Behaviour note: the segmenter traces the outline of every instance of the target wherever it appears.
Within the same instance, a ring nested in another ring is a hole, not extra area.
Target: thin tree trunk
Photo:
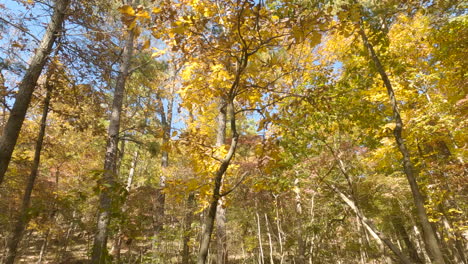
[[[185,218],[184,226],[183,239],[182,260],[182,264],[189,264],[190,262],[190,250],[189,243],[191,235],[191,227],[193,220],[193,209],[195,201],[195,196],[193,192],[188,195],[189,196],[187,200],[187,212]]]
[[[256,212],[257,227],[257,231],[259,247],[259,259],[258,263],[261,264],[265,264],[264,261],[264,257],[262,241],[261,232],[260,218],[258,212]]]
[[[280,249],[280,264],[283,264],[284,258],[283,242],[283,238],[282,233],[283,233],[280,222],[279,206],[278,195],[276,195],[274,196],[275,200],[275,204],[276,218],[276,225],[278,233],[278,241]]]
[[[47,229],[46,233],[44,237],[43,243],[42,243],[39,255],[39,258],[37,262],[38,264],[42,263],[42,260],[46,251],[46,248],[48,244],[48,240],[50,232],[50,229]]]
[[[127,195],[131,190],[134,179],[135,172],[138,160],[139,154],[138,150],[135,150],[133,155],[133,159],[132,160],[131,165],[127,179],[126,186]]]
[[[403,168],[410,186],[418,217],[420,221],[423,231],[424,242],[428,250],[428,252],[432,260],[436,264],[444,264],[445,262],[436,235],[429,222],[426,210],[424,206],[425,201],[417,182],[418,173],[413,164],[410,158],[410,154],[403,139],[402,134],[404,125],[400,115],[398,104],[392,85],[372,45],[369,41],[362,27],[360,30],[360,34],[365,45],[368,50],[372,60],[380,75],[388,93],[392,107],[395,124],[394,135],[396,143],[400,152],[403,156]]]
[[[50,100],[53,87],[50,83],[50,74],[46,81],[46,86],[47,90],[43,108],[39,134],[36,142],[34,158],[32,167],[23,196],[22,205],[19,213],[17,217],[15,225],[8,242],[8,250],[5,264],[13,264],[17,255],[18,245],[22,238],[25,229],[30,219],[28,213],[30,205],[31,196],[39,169],[41,153],[46,129],[47,116],[49,111]]]
[[[55,168],[54,172],[55,176],[55,187],[54,202],[52,208],[53,208],[51,213],[50,216],[52,223],[55,223],[56,219],[56,214],[58,210],[57,205],[58,196],[59,188],[59,167]],[[42,263],[43,258],[46,253],[47,246],[49,241],[51,227],[48,227],[45,235],[44,238],[43,244],[42,244],[39,256],[37,263]]]
[[[18,87],[18,91],[14,104],[0,140],[0,186],[2,183],[6,172],[23,123],[31,100],[32,95],[38,79],[51,52],[58,35],[62,29],[62,25],[65,18],[65,12],[69,4],[70,0],[57,0],[54,9],[53,14],[40,44],[32,58],[31,62],[26,73]]]
[[[364,249],[365,245],[363,242],[363,234],[361,226],[362,225],[361,221],[357,215],[356,217],[356,222],[355,220],[356,226],[356,228],[358,232],[359,236],[358,238],[359,246],[360,260],[361,264],[363,264],[367,263],[366,257]]]
[[[315,221],[315,199],[316,193],[317,192],[313,191],[311,199],[310,216],[311,214],[310,225],[312,227]],[[315,232],[313,232],[311,240],[310,248],[309,253],[309,264],[312,264],[313,262],[314,256],[315,250],[314,252],[315,243],[315,239],[316,235]]]
[[[221,197],[218,202],[216,216],[217,243],[217,264],[226,264],[228,261],[227,243],[226,224],[226,210],[224,206],[224,199],[225,198]],[[225,142],[226,132],[226,122],[227,122],[225,101],[220,100],[218,108],[219,112],[217,118],[217,130],[216,147],[220,147],[224,146]],[[221,183],[221,188],[222,190],[223,181]]]
[[[7,108],[6,99],[8,92],[7,94],[7,89],[5,85],[5,78],[2,72],[3,68],[3,66],[1,70],[0,68],[0,99],[2,111],[2,116],[0,124],[0,133],[3,133],[3,130],[6,122],[7,112]]]
[[[306,232],[304,230],[302,222],[302,204],[299,184],[299,180],[297,177],[294,182],[294,190],[296,194],[295,198],[296,208],[296,212],[297,218],[295,222],[296,226],[297,234],[298,250],[296,259],[296,263],[301,264],[305,264],[306,242],[303,237],[303,236]]]
[[[126,186],[127,195],[130,193],[133,182],[135,172],[137,164],[139,154],[138,150],[135,150],[133,156],[130,168],[127,179]],[[122,222],[119,224],[119,228],[117,232],[117,238],[114,242],[113,249],[112,251],[115,256],[115,263],[120,263],[121,253],[122,235],[123,237],[122,231],[122,227],[123,223]],[[122,205],[122,215],[124,215],[126,211],[127,207],[125,203],[126,203],[126,199]]]
[[[337,193],[344,202],[354,211],[357,216],[361,219],[364,226],[379,243],[380,244],[384,244],[399,258],[402,263],[407,264],[411,264],[414,263],[410,261],[409,258],[402,254],[402,252],[387,238],[379,231],[376,228],[362,213],[352,200],[347,197],[347,196],[334,186],[330,184],[330,188]]]
[[[406,248],[413,263],[424,263],[420,258],[416,249],[416,248],[410,239],[410,238],[403,224],[403,220],[398,216],[397,215],[393,222],[394,227],[396,231],[402,238],[405,244]]]
[[[223,196],[221,192],[221,187],[224,175],[229,166],[237,147],[239,136],[237,132],[235,110],[234,105],[234,101],[239,85],[241,76],[247,65],[249,57],[251,54],[244,48],[242,52],[242,58],[240,58],[234,81],[227,94],[229,98],[226,98],[227,110],[229,111],[230,125],[232,135],[230,148],[229,148],[228,152],[222,161],[215,175],[213,190],[212,200],[208,208],[208,214],[207,214],[204,222],[205,228],[202,232],[202,237],[200,245],[200,249],[197,262],[199,264],[205,264],[210,242],[219,199]]]
[[[173,110],[174,99],[173,90],[171,93],[171,97],[168,103],[167,109],[167,113],[165,112],[162,100],[160,97],[157,98],[158,102],[157,110],[160,114],[161,122],[163,130],[162,145],[161,158],[161,164],[162,172],[160,178],[159,187],[156,191],[155,196],[156,196],[155,215],[155,234],[159,233],[163,228],[164,224],[165,206],[165,195],[163,191],[166,185],[166,179],[167,169],[169,165],[169,158],[168,145],[171,135],[171,130]]]
[[[265,214],[265,221],[267,230],[267,234],[269,241],[269,248],[270,264],[274,264],[273,251],[273,247],[271,234],[269,224],[268,217],[266,213]]]
[[[57,253],[56,260],[57,258],[59,262],[64,258],[67,251],[70,240],[70,236],[72,235],[72,231],[74,230],[75,226],[74,218],[76,217],[76,211],[73,211],[72,216],[72,221],[69,225],[65,236],[65,240],[61,249],[59,248],[58,252]]]
[[[125,90],[126,79],[129,74],[129,68],[133,52],[134,32],[129,29],[126,41],[119,73],[115,88],[112,109],[108,131],[104,168],[104,174],[102,180],[102,188],[99,201],[99,209],[96,234],[95,236],[91,259],[91,263],[96,264],[105,263],[107,252],[107,248],[108,226],[110,222],[110,216],[112,208],[112,199],[116,178],[116,164],[118,143],[119,139],[120,121]]]
[[[119,177],[121,174],[121,169],[122,165],[121,165],[123,161],[125,154],[125,149],[126,141],[124,140],[122,140],[120,144],[120,149],[118,149],[119,156],[118,156],[116,168],[116,175]]]
[[[416,246],[418,250],[418,252],[422,252],[424,261],[422,262],[428,263],[432,262],[431,261],[426,249],[423,245],[423,239],[420,230],[416,224],[413,218],[411,216],[411,220],[415,237]]]
[[[214,221],[216,217],[218,202],[222,195],[221,191],[221,187],[222,181],[224,174],[228,168],[236,150],[239,136],[236,129],[236,121],[235,116],[234,105],[232,99],[230,99],[227,109],[230,111],[230,125],[232,133],[231,145],[228,152],[222,161],[220,166],[217,171],[215,176],[213,190],[212,200],[208,208],[206,216],[204,222],[205,228],[202,232],[202,237],[200,245],[200,249],[197,262],[199,264],[205,264],[208,253],[209,246],[214,225]]]

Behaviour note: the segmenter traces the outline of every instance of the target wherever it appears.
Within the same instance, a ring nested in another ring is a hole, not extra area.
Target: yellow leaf
[[[462,214],[463,212],[459,210],[452,208],[448,210],[449,213],[453,213]]]
[[[155,14],[159,13],[163,10],[161,8],[157,7],[156,7],[152,9],[152,12]]]
[[[311,35],[310,42],[311,42],[311,46],[315,46],[319,44],[320,44],[321,40],[321,34],[316,31],[313,31]]]
[[[157,57],[158,57],[165,54],[166,52],[166,50],[160,50],[156,48],[152,48],[157,52],[155,52],[152,54],[152,58]]]
[[[118,8],[118,10],[119,10],[121,14],[132,16],[135,16],[135,12],[133,8],[129,5],[123,5],[123,6]]]
[[[139,11],[136,15],[136,16],[141,18],[150,19],[150,16],[148,12],[146,11]]]
[[[150,40],[149,39],[145,41],[142,47],[142,50],[144,50],[150,47]]]

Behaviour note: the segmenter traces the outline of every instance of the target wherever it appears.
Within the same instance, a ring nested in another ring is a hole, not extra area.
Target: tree
[[[58,85],[57,81],[58,77],[53,68],[57,66],[51,65],[45,81],[45,86],[46,92],[40,125],[40,129],[36,143],[33,164],[31,170],[23,196],[21,208],[18,214],[14,228],[10,235],[7,245],[8,249],[5,262],[7,264],[13,264],[16,258],[18,245],[23,236],[24,230],[28,223],[30,217],[28,213],[30,205],[31,196],[39,169],[42,148],[46,131],[47,116],[49,112],[49,106],[54,85]],[[56,79],[55,84],[53,79]]]
[[[130,28],[126,33],[125,47],[123,49],[122,62],[119,70],[119,74],[115,85],[114,96],[108,131],[106,151],[104,166],[104,172],[102,180],[102,187],[100,195],[96,235],[94,241],[91,263],[106,263],[107,253],[107,248],[108,226],[110,221],[112,210],[112,196],[115,195],[117,185],[115,184],[117,155],[117,151],[119,139],[120,127],[120,120],[122,111],[122,107],[125,94],[125,85],[129,73],[134,46],[134,42],[135,34],[134,30]],[[134,10],[131,6],[124,6],[123,8]]]
[[[6,172],[23,123],[31,100],[32,95],[38,79],[48,58],[54,44],[62,28],[66,15],[66,10],[70,2],[69,0],[60,0],[55,3],[53,14],[40,44],[32,58],[29,66],[18,88],[18,92],[11,112],[0,139],[0,184],[2,183]]]

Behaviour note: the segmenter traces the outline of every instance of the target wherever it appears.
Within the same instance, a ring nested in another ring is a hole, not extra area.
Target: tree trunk
[[[228,152],[222,161],[220,166],[217,171],[215,176],[213,190],[212,200],[208,208],[206,218],[205,216],[204,223],[205,227],[202,232],[202,236],[200,246],[197,263],[200,264],[205,264],[208,253],[209,246],[214,225],[214,221],[216,217],[218,202],[222,195],[221,191],[221,187],[222,181],[224,174],[229,166],[237,147],[238,141],[239,136],[236,129],[236,122],[234,108],[234,104],[231,98],[228,104],[229,104],[227,108],[230,112],[230,125],[232,133],[231,145]]]
[[[414,263],[410,261],[409,258],[402,254],[396,245],[395,245],[379,231],[377,229],[370,220],[366,218],[352,200],[347,197],[347,196],[334,186],[330,184],[330,188],[337,193],[344,202],[354,211],[357,216],[361,219],[364,226],[379,243],[380,244],[385,244],[399,259],[402,263],[407,264],[411,264]]]
[[[416,249],[408,234],[408,233],[403,224],[403,221],[400,216],[396,216],[395,220],[393,222],[394,227],[398,235],[399,234],[400,235],[404,242],[407,250],[411,259],[414,263],[420,263],[420,264],[424,263],[420,258]]]
[[[278,195],[274,195],[275,201],[276,220],[276,224],[278,235],[278,240],[280,252],[280,264],[283,264],[284,259],[283,240],[283,233],[280,221],[279,206]]]
[[[49,236],[50,232],[50,229],[47,229],[45,236],[44,234],[44,239],[40,249],[39,258],[37,262],[38,264],[42,263],[43,258],[45,254],[48,243]]]
[[[110,220],[110,216],[112,208],[112,197],[115,186],[116,176],[116,164],[118,143],[119,139],[120,121],[125,90],[125,85],[129,70],[130,62],[132,57],[134,41],[134,32],[130,29],[127,36],[118,78],[116,83],[108,133],[104,167],[99,204],[99,209],[96,233],[91,258],[91,263],[96,264],[105,263],[107,252],[107,245],[108,227]]]
[[[47,90],[43,108],[42,116],[40,125],[40,129],[36,143],[33,163],[30,175],[29,176],[23,197],[21,209],[17,217],[15,225],[8,242],[6,259],[5,264],[13,264],[17,255],[17,251],[18,245],[22,238],[25,229],[30,219],[28,213],[30,205],[31,195],[33,190],[39,167],[42,147],[46,129],[47,116],[49,111],[50,100],[53,87],[50,83],[50,74],[46,81],[46,86]]]
[[[130,193],[133,182],[135,172],[139,154],[138,150],[135,150],[133,156],[133,157],[127,179],[126,183],[126,187],[127,195]],[[115,239],[112,252],[115,257],[115,263],[120,263],[121,252],[122,236],[123,236],[122,231],[122,227],[123,223],[121,222],[119,225],[119,230],[118,228],[116,239]],[[126,204],[125,205],[126,199],[121,206],[122,208],[122,215],[124,215],[127,209]]]
[[[391,102],[394,119],[396,125],[394,131],[395,140],[400,152],[403,156],[403,168],[410,186],[418,217],[423,229],[423,235],[425,244],[428,249],[428,253],[435,264],[443,264],[445,263],[436,235],[429,222],[424,204],[425,203],[424,198],[417,183],[418,172],[416,171],[410,158],[410,154],[402,137],[403,127],[403,122],[401,118],[397,101],[392,85],[373,47],[369,41],[363,29],[361,27],[360,32],[364,44],[367,48],[373,62],[378,71],[387,90]]]
[[[264,256],[262,240],[261,231],[260,218],[258,213],[258,209],[256,207],[257,211],[256,213],[257,227],[257,234],[259,246],[259,259],[258,264],[265,264],[264,261]]]
[[[270,264],[274,264],[273,251],[273,249],[272,238],[270,230],[268,217],[266,213],[265,214],[265,226],[266,224],[267,233],[269,244],[269,250]]]
[[[164,111],[164,106],[161,98],[159,97],[157,98],[158,102],[158,111],[161,118],[161,123],[163,131],[162,143],[161,160],[161,170],[162,172],[159,178],[159,187],[156,191],[155,222],[155,230],[154,230],[156,234],[162,230],[164,225],[164,219],[166,200],[166,196],[163,191],[166,186],[166,179],[167,167],[169,167],[169,159],[168,144],[171,137],[172,114],[174,102],[174,96],[172,91],[170,100],[167,106],[167,112]]]
[[[217,264],[226,264],[228,261],[227,243],[226,226],[226,210],[224,206],[223,206],[225,198],[221,197],[218,202],[216,218],[217,242]],[[219,112],[217,118],[217,130],[216,147],[221,147],[225,144],[226,130],[226,110],[225,103],[221,99],[218,108]],[[222,190],[223,181],[221,183],[221,188]]]
[[[31,62],[26,73],[18,87],[18,91],[14,104],[0,140],[0,186],[2,183],[6,172],[24,120],[31,100],[32,95],[38,79],[50,54],[57,37],[61,30],[65,17],[65,12],[69,4],[70,0],[57,0],[54,9],[53,14],[40,44],[32,58]]]
[[[75,224],[74,219],[76,216],[76,211],[73,211],[72,216],[72,221],[69,225],[66,232],[65,239],[62,246],[61,245],[61,249],[59,245],[57,252],[56,258],[61,264],[61,260],[66,257],[65,256],[68,249],[68,247],[70,240],[71,235],[72,237],[72,232],[73,232],[75,228]]]
[[[182,264],[189,264],[190,262],[190,250],[189,243],[191,235],[191,227],[193,220],[193,209],[195,201],[195,197],[194,193],[190,193],[187,202],[187,210],[184,223],[183,243],[182,256]]]

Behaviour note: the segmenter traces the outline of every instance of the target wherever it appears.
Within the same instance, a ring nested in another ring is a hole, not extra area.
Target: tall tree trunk
[[[365,244],[363,240],[362,223],[358,216],[356,216],[356,222],[355,220],[357,230],[359,235],[358,239],[359,247],[360,259],[360,263],[363,264],[367,263],[365,251]]]
[[[192,191],[188,196],[187,203],[187,210],[184,223],[183,243],[182,256],[182,264],[189,264],[190,262],[190,250],[189,243],[191,235],[191,227],[193,220],[193,209],[195,201],[195,195]]]
[[[267,230],[267,234],[269,243],[269,252],[270,264],[274,264],[273,251],[274,251],[272,242],[272,238],[270,230],[268,217],[266,213],[265,214],[265,225]]]
[[[69,4],[70,0],[57,0],[54,9],[53,14],[40,44],[32,58],[31,62],[26,73],[18,87],[18,91],[14,104],[0,140],[0,186],[2,183],[6,172],[23,123],[31,100],[32,95],[38,79],[50,54],[58,35],[62,29],[62,25],[65,18],[65,12]]]
[[[403,139],[402,134],[404,125],[400,115],[398,104],[392,85],[371,43],[369,42],[364,30],[361,27],[360,34],[364,44],[367,48],[373,62],[378,71],[387,90],[391,102],[394,120],[396,124],[395,126],[394,133],[395,140],[399,150],[403,157],[403,168],[410,186],[418,217],[420,221],[423,231],[423,235],[425,244],[428,249],[428,253],[435,264],[444,264],[445,262],[436,235],[429,222],[426,210],[424,206],[425,201],[417,182],[418,173],[413,164],[410,158],[410,154]]]
[[[5,264],[13,264],[17,255],[18,245],[22,238],[25,229],[30,219],[28,213],[30,205],[31,196],[37,176],[40,163],[41,154],[46,128],[47,117],[49,110],[51,95],[53,87],[50,83],[50,74],[46,81],[46,86],[47,90],[43,108],[39,134],[36,142],[34,158],[32,167],[23,196],[22,205],[18,215],[12,232],[7,245],[7,255]]]
[[[112,199],[116,178],[116,170],[117,152],[119,137],[120,125],[120,121],[125,90],[126,79],[129,74],[129,68],[132,56],[134,43],[134,32],[130,29],[128,32],[119,73],[115,87],[114,96],[108,131],[104,168],[104,172],[102,180],[102,186],[99,203],[99,210],[97,224],[97,228],[92,252],[91,261],[94,264],[105,263],[105,259],[107,254],[107,248],[108,226],[110,222],[110,216],[112,208]]]
[[[295,262],[299,264],[305,264],[306,260],[305,255],[307,250],[306,249],[306,241],[303,236],[306,233],[304,229],[302,218],[302,206],[301,193],[299,185],[299,180],[297,177],[294,182],[295,202],[296,206],[295,210],[296,216],[296,220],[294,221],[296,226],[295,228],[296,230],[297,244],[298,246],[297,255],[295,259]]]
[[[408,257],[407,257],[399,250],[397,246],[393,244],[390,240],[375,227],[370,220],[365,217],[355,203],[343,193],[339,189],[332,185],[330,185],[330,188],[339,195],[342,200],[354,211],[357,216],[361,219],[364,226],[378,242],[380,244],[385,244],[399,259],[402,263],[407,264],[412,264]]]
[[[224,174],[228,168],[236,150],[239,136],[236,129],[236,123],[233,99],[229,100],[227,108],[229,110],[230,124],[232,135],[231,144],[228,152],[222,161],[215,175],[214,182],[212,199],[208,208],[204,221],[205,228],[202,230],[202,234],[199,253],[197,263],[200,264],[205,264],[207,258],[209,246],[216,216],[218,202],[222,195],[221,190],[221,186]]]
[[[261,231],[260,218],[258,212],[258,208],[256,208],[257,212],[256,211],[257,229],[257,235],[259,247],[259,259],[258,264],[265,264],[264,261],[264,256],[262,240]]]
[[[60,166],[59,166],[54,169],[51,173],[51,175],[53,171],[55,178],[55,187],[54,202],[52,208],[53,208],[51,213],[49,217],[52,223],[56,224],[56,215],[58,211],[57,200],[58,202],[59,182],[59,170]],[[47,247],[49,242],[51,227],[48,227],[44,236],[43,244],[42,244],[39,256],[37,263],[42,263],[43,259],[46,254]]]
[[[280,252],[280,264],[283,264],[284,258],[283,242],[283,233],[280,221],[279,206],[278,195],[274,195],[275,200],[275,204],[276,222],[276,226],[278,234],[278,240]]]
[[[137,164],[139,154],[138,149],[134,151],[134,152],[129,172],[127,177],[126,186],[127,196],[130,192],[132,187],[134,176]],[[112,252],[115,257],[115,263],[120,263],[122,238],[123,237],[122,228],[123,223],[122,221],[119,225],[119,230],[118,228],[116,239],[115,239]],[[121,206],[122,208],[122,215],[124,215],[127,209],[126,202],[126,198]]]
[[[158,111],[160,115],[163,132],[162,142],[161,161],[161,166],[162,172],[160,178],[159,187],[156,191],[155,220],[155,232],[156,234],[162,230],[164,225],[165,205],[165,195],[163,191],[166,185],[166,179],[167,169],[169,165],[169,158],[168,145],[171,135],[171,130],[173,110],[174,98],[173,91],[172,89],[170,99],[169,99],[167,108],[167,112],[165,112],[162,100],[159,96],[158,99]]]
[[[227,243],[226,226],[226,210],[224,206],[224,199],[225,198],[221,197],[218,202],[216,217],[217,243],[217,264],[226,264],[228,261]],[[219,112],[217,118],[217,130],[216,147],[221,147],[225,144],[226,130],[226,108],[225,103],[221,99],[218,108]],[[222,190],[223,181],[221,183],[221,188]]]
[[[403,221],[400,216],[396,216],[396,217],[393,222],[396,232],[400,235],[404,242],[407,250],[411,259],[414,263],[418,263],[422,264],[423,262],[420,258],[416,249],[416,248],[410,239],[406,229],[403,224]]]

